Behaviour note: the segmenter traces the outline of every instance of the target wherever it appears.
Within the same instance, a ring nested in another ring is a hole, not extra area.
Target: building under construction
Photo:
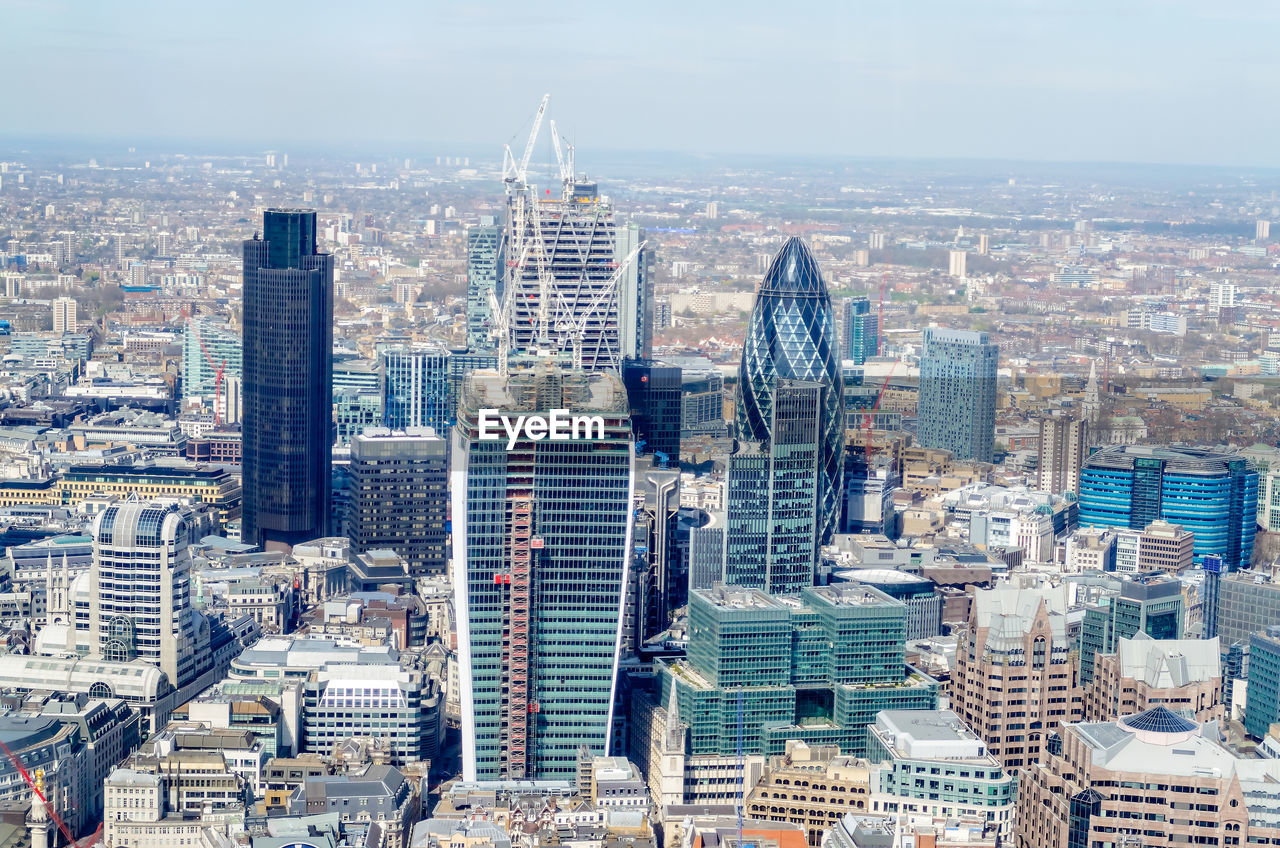
[[[601,196],[598,185],[575,172],[573,146],[564,147],[552,120],[551,133],[559,169],[559,189],[542,189],[529,183],[527,167],[547,103],[545,97],[537,113],[523,156],[518,161],[509,153],[503,175],[508,192],[503,297],[498,332],[502,356],[562,354],[576,366],[589,371],[616,370],[623,358],[649,358],[652,345],[652,280],[640,227],[620,221],[608,199]]]
[[[465,377],[451,449],[452,542],[461,692],[464,779],[573,779],[581,745],[599,756],[608,751],[621,624],[621,606],[631,546],[634,453],[626,392],[618,376],[544,363],[530,368],[513,364],[508,375],[480,369]],[[587,437],[559,439],[531,422],[553,416],[553,411],[599,420]],[[503,414],[513,429],[528,421],[512,443],[506,427],[493,421]]]

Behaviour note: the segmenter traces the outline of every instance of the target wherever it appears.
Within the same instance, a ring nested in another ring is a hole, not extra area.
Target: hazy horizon
[[[1239,167],[1280,167],[1280,153],[1270,141],[1280,130],[1280,115],[1267,107],[1280,67],[1273,45],[1280,6],[1240,0],[1207,6],[1192,0],[1131,0],[1125,3],[982,0],[962,7],[937,0],[905,4],[799,3],[785,8],[758,0],[685,4],[660,0],[636,9],[566,0],[545,11],[510,2],[444,5],[390,2],[359,8],[326,2],[253,4],[240,0],[198,6],[135,0],[106,4],[9,0],[10,43],[0,61],[8,79],[23,81],[21,114],[5,135],[45,138],[202,139],[212,148],[231,143],[267,149],[319,143],[332,149],[450,146],[473,151],[520,145],[541,94],[553,93],[550,114],[582,148],[732,155],[875,157],[1176,164]]]

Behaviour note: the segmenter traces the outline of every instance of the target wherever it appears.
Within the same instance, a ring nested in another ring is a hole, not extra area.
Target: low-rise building
[[[874,742],[871,760],[880,762],[871,807],[872,813],[899,814],[924,814],[942,818],[975,817],[1007,839],[1012,836],[1016,794],[1014,778],[988,750],[985,744],[950,710],[882,711],[870,731]]]
[[[750,791],[744,805],[744,815],[757,820],[797,825],[804,831],[808,845],[815,846],[820,843],[823,833],[851,811],[865,812],[870,809],[873,774],[866,759],[841,756],[838,748],[819,746],[814,748],[796,740],[788,744],[785,755],[771,757],[761,779]]]
[[[288,814],[293,816],[338,813],[340,820],[340,831],[348,844],[365,846],[369,848],[407,848],[411,830],[419,815],[420,800],[416,785],[393,766],[370,765],[361,773],[310,778],[295,790],[287,805]]]

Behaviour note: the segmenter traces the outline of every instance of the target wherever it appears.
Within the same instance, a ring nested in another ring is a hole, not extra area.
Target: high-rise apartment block
[[[467,230],[467,346],[470,351],[492,350],[494,342],[492,337],[493,321],[493,299],[497,294],[498,283],[504,272],[503,230],[495,224],[492,217],[482,217],[481,225]]]
[[[1178,524],[1194,535],[1194,561],[1198,566],[1207,555],[1221,556],[1228,571],[1247,567],[1251,559],[1257,526],[1258,472],[1247,458],[1231,451],[1213,448],[1160,447],[1131,445],[1107,447],[1091,455],[1082,467],[1079,497],[1080,525],[1143,529],[1158,519]]]
[[[623,364],[622,375],[628,398],[638,452],[648,453],[671,464],[678,464],[679,460],[683,417],[683,384],[681,368],[643,360],[626,360]]]
[[[957,460],[993,461],[998,358],[999,348],[990,342],[986,333],[929,327],[923,331],[923,353],[920,365],[918,420],[918,440],[922,447],[950,449]]]
[[[60,297],[53,300],[52,307],[53,332],[59,335],[67,333],[76,333],[78,328],[77,313],[77,302],[71,297]]]
[[[602,756],[609,748],[626,573],[633,555],[631,531],[635,462],[626,392],[616,375],[543,366],[504,375],[478,370],[466,377],[452,439],[451,471],[453,570],[458,626],[460,686],[469,696],[462,699],[463,773],[467,779],[572,778],[576,773],[580,746]],[[524,423],[513,444],[498,416]]]
[[[813,584],[820,541],[815,528],[820,527],[822,487],[824,483],[822,418],[827,387],[820,383],[780,379],[775,382],[771,407],[770,442],[741,442],[729,458],[726,486],[727,514],[724,579],[727,584],[762,590],[772,594],[794,594]]]
[[[1119,594],[1102,597],[1099,602],[1086,608],[1080,633],[1079,682],[1087,685],[1092,679],[1097,657],[1114,651],[1121,638],[1133,638],[1141,632],[1156,640],[1183,639],[1185,632],[1186,605],[1180,581],[1163,573],[1149,573],[1122,580]]]
[[[845,422],[842,369],[836,343],[834,315],[828,290],[812,252],[804,242],[794,237],[787,240],[766,271],[750,317],[740,365],[737,423],[739,437],[768,443],[775,437],[772,428],[775,417],[773,408],[776,385],[783,379],[817,382],[823,386],[819,416],[819,543],[826,543],[836,528],[840,507]]]
[[[846,299],[842,305],[841,338],[841,357],[846,360],[852,360],[855,364],[862,365],[870,358],[879,355],[879,314],[872,312],[870,301],[864,297]]]
[[[1039,763],[1029,763],[1019,778],[1015,844],[1023,848],[1064,848],[1142,845],[1235,845],[1274,844],[1280,837],[1280,794],[1273,789],[1280,780],[1280,760],[1245,759],[1216,741],[1216,732],[1207,735],[1205,727],[1161,705],[1114,721],[1067,724]]]
[[[351,458],[348,473],[348,498],[345,533],[356,553],[379,549],[391,549],[407,561],[413,576],[444,574],[447,561],[447,441],[430,428],[411,428],[404,430],[370,428],[351,439]]]
[[[249,544],[280,548],[326,536],[330,508],[332,427],[333,256],[318,251],[315,212],[271,209],[265,212],[262,237],[243,242],[243,502],[242,539]]]
[[[951,250],[949,253],[949,275],[959,279],[963,279],[967,276],[966,272],[967,258],[967,252],[963,250]]]
[[[1066,616],[1068,606],[1065,588],[1031,588],[1003,587],[975,592],[967,629],[959,639],[955,670],[949,683],[952,709],[985,741],[992,755],[1010,771],[1036,762],[1050,733],[1062,723],[1078,720],[1082,710],[1076,661],[1068,635]]]
[[[1141,712],[1158,705],[1193,715],[1198,722],[1223,719],[1223,681],[1218,639],[1153,639],[1143,631],[1133,637],[1119,639],[1114,652],[1096,657],[1093,679],[1084,687],[1084,721],[1108,721]]]
[[[1088,425],[1086,420],[1066,417],[1044,417],[1039,420],[1039,455],[1037,489],[1055,494],[1078,493],[1080,473],[1088,450]]]

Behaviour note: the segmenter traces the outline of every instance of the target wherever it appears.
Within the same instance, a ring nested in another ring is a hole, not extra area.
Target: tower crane
[[[188,330],[196,339],[207,362],[215,374],[214,413],[215,427],[221,423],[219,407],[219,400],[221,396],[223,379],[227,362],[225,357],[220,366],[212,357],[202,337],[196,330],[193,319],[188,319]]]
[[[564,339],[567,335],[573,351],[573,367],[580,370],[583,365],[583,344],[587,322],[606,306],[616,298],[618,283],[631,264],[645,247],[648,242],[642,242],[630,251],[603,287],[588,303],[586,308],[579,311],[572,308],[558,292],[559,306],[556,328],[562,348]],[[618,352],[611,349],[609,353],[612,366],[617,369]]]
[[[526,184],[527,170],[546,110],[550,95],[548,92],[542,99],[535,115],[526,144],[521,157],[517,162],[508,144],[504,146],[503,180],[509,187]]]
[[[563,153],[561,144],[562,140],[557,128],[555,121],[550,119],[550,128],[554,150],[562,184],[562,189],[566,199],[571,195],[572,185],[575,175],[574,146],[565,139]]]

